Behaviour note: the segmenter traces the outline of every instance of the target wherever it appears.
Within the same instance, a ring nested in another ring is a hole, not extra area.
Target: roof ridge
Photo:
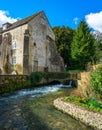
[[[38,12],[29,16],[26,17],[13,23],[12,25],[18,22],[20,22],[27,19],[29,19],[29,22],[33,17],[34,17],[38,15],[42,12],[44,11],[39,11],[41,12]],[[30,18],[31,18],[31,19],[30,20]],[[28,21],[28,20],[27,20],[27,21]]]
[[[41,11],[32,15],[22,19],[15,22],[8,28],[7,29],[2,31],[3,32],[7,31],[22,25],[27,23],[31,20],[38,15],[44,11]]]

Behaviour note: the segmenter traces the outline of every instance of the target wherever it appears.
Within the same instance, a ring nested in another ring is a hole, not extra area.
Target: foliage
[[[86,64],[91,61],[92,63],[94,59],[95,50],[94,43],[94,39],[93,35],[92,35],[90,30],[88,26],[85,21],[81,21],[78,27],[75,32],[71,46],[71,54],[73,61],[73,67],[79,69],[85,69]]]
[[[101,34],[94,39],[96,39],[95,42],[95,55],[96,53],[95,58],[95,63],[102,63],[102,34]],[[101,35],[101,36],[100,37],[100,35]]]
[[[75,96],[70,96],[64,99],[67,101],[69,101],[74,103],[80,106],[82,106],[90,109],[93,110],[97,111],[102,112],[102,105],[100,102],[99,104],[99,100],[98,102],[95,98],[91,98],[93,97],[86,99],[88,98],[82,98]]]
[[[33,85],[37,85],[41,80],[43,76],[43,73],[41,72],[33,72],[32,74],[31,72],[30,78],[32,86]]]
[[[102,108],[99,102],[94,98],[90,98],[88,101],[89,108],[94,109],[94,107],[97,108],[97,107],[101,107]]]
[[[23,76],[15,76],[17,75],[13,76],[12,75],[10,76],[8,75],[2,79],[5,79],[1,81],[3,82],[0,83],[0,94],[8,92],[13,92],[11,91],[19,90],[25,88],[29,88],[31,85],[31,83],[28,77],[26,76],[21,75]]]
[[[90,84],[92,89],[95,93],[95,94],[101,98],[102,98],[102,65],[100,65],[100,66],[96,68],[96,69],[91,72],[90,79]]]
[[[71,66],[71,58],[70,53],[71,55],[71,48],[70,50],[71,46],[71,45],[73,37],[74,30],[71,29],[71,28],[63,26],[62,27],[58,26],[56,27],[54,27],[53,30],[55,34],[55,40],[59,54],[63,57],[64,61],[64,62],[67,66],[67,68],[70,68]]]
[[[41,84],[40,83],[43,77],[46,81],[47,83],[51,77],[51,79],[64,79],[68,77],[69,77],[69,73],[57,72],[33,72],[30,76],[30,78],[32,86],[35,85]]]
[[[64,72],[66,73],[62,72],[48,72],[43,74],[46,75],[46,73],[48,78],[57,79],[64,79],[69,77],[69,73]],[[45,76],[45,78],[46,78],[46,77]]]

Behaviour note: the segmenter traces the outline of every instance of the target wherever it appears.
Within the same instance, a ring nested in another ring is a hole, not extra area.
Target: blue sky
[[[90,27],[97,31],[98,31],[102,32],[102,0],[0,0],[0,27],[3,22],[10,22],[11,19],[11,22],[15,22],[16,20],[20,18],[21,19],[31,15],[42,10],[44,10],[45,13],[52,27],[57,26],[62,26],[62,25],[71,27],[73,29],[77,27],[79,22],[83,19],[86,20]]]

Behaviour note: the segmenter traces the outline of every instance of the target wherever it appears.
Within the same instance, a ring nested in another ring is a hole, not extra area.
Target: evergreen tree
[[[73,37],[74,30],[71,29],[71,28],[63,26],[62,27],[58,26],[56,27],[54,27],[53,30],[55,34],[55,40],[59,54],[63,57],[64,61],[64,62],[67,66],[67,68],[70,68],[71,66],[71,54],[70,56],[71,52],[71,45]]]
[[[73,66],[78,69],[85,69],[86,66],[88,62],[91,62],[91,64],[94,58],[95,50],[94,43],[94,39],[93,35],[92,35],[90,30],[86,22],[85,21],[81,21],[78,27],[75,32],[75,35],[74,35],[71,47],[71,54],[73,61]]]

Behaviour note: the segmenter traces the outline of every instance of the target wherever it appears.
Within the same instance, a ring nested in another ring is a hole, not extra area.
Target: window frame
[[[14,40],[11,45],[11,49],[13,50],[16,49],[17,45],[16,47],[16,42]]]
[[[15,65],[16,63],[16,57],[14,57],[16,56],[12,57],[12,65]]]

